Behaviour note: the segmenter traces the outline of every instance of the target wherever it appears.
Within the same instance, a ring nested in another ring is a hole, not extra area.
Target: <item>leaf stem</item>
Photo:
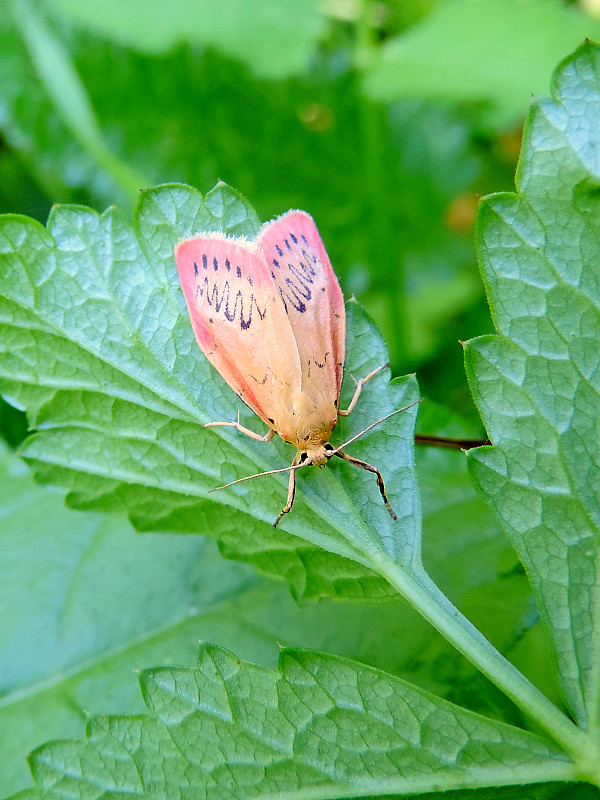
[[[586,733],[578,727],[550,701],[490,643],[446,597],[420,566],[410,573],[382,553],[370,555],[372,566],[427,620],[460,652],[503,692],[527,715],[534,720],[579,764],[582,760],[582,754],[590,750],[590,740]]]
[[[442,449],[451,449],[466,450],[486,446],[491,444],[490,439],[464,439],[422,434],[414,434],[415,445],[426,447],[434,447]]]

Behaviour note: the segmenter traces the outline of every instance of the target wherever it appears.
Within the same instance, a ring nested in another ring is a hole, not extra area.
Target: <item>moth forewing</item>
[[[220,235],[207,234],[182,241],[175,250],[178,272],[197,341],[204,354],[234,391],[265,423],[273,427],[273,420],[285,413],[292,394],[301,388],[300,360],[291,327],[261,253],[255,243],[240,239],[229,239]]]
[[[290,211],[263,227],[257,241],[265,257],[290,322],[300,354],[303,390],[310,396],[318,391],[327,391],[331,400],[339,401],[345,356],[345,310],[342,292],[313,219],[304,211]]]

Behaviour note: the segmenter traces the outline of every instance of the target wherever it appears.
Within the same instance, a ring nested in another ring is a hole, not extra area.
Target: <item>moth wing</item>
[[[292,329],[270,271],[261,252],[254,242],[226,237],[222,234],[207,234],[181,241],[175,249],[177,269],[196,338],[202,351],[228,384],[270,428],[289,402],[289,398],[302,385],[299,355]]]
[[[264,255],[295,338],[300,356],[303,390],[312,396],[317,396],[326,390],[337,405],[342,382],[345,353],[345,308],[341,290],[322,241],[312,217],[303,211],[290,211],[264,226],[256,241]]]

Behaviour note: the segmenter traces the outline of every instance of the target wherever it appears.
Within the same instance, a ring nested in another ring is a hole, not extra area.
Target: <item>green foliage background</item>
[[[514,172],[530,96],[547,95],[551,70],[586,37],[600,41],[600,21],[576,5],[549,0],[462,0],[394,2],[175,0],[169,3],[0,0],[0,211],[27,215],[45,224],[53,203],[82,203],[99,212],[116,203],[125,215],[56,208],[49,223],[65,274],[74,281],[61,289],[77,306],[73,287],[102,295],[103,235],[134,242],[129,220],[137,203],[135,236],[152,244],[124,264],[147,263],[167,295],[171,242],[210,211],[216,227],[253,234],[261,221],[296,206],[314,215],[346,296],[356,295],[383,335],[384,345],[364,311],[350,305],[349,370],[358,375],[390,356],[394,376],[416,371],[423,402],[418,423],[425,432],[476,437],[484,433],[466,381],[461,341],[494,330],[475,257],[474,230],[477,196],[514,188]],[[196,640],[211,641],[262,667],[276,667],[278,646],[311,648],[386,671],[380,690],[416,706],[426,695],[410,695],[398,677],[463,707],[446,725],[464,727],[510,772],[526,762],[564,782],[556,752],[532,734],[504,727],[498,752],[476,712],[512,726],[529,726],[521,712],[390,588],[366,556],[366,524],[388,543],[385,512],[361,498],[366,478],[351,475],[340,490],[340,471],[306,477],[290,530],[308,540],[272,532],[266,523],[284,496],[281,482],[242,492],[219,507],[204,496],[226,464],[243,471],[280,466],[289,459],[282,444],[269,451],[225,438],[216,457],[191,428],[204,415],[236,405],[220,384],[193,351],[178,385],[162,375],[170,336],[187,345],[185,316],[173,323],[155,363],[136,358],[151,330],[113,328],[116,349],[121,335],[134,368],[117,380],[105,365],[120,354],[91,324],[56,324],[53,253],[41,228],[15,217],[3,231],[19,231],[48,282],[26,312],[13,272],[3,315],[19,305],[23,317],[2,328],[3,391],[12,404],[1,405],[0,567],[0,730],[0,796],[31,785],[24,755],[50,738],[81,737],[88,713],[141,715],[145,708],[130,669],[196,662]],[[538,530],[538,496],[515,499],[512,486],[491,505],[474,492],[462,453],[417,452],[425,566],[438,585],[495,646],[559,707],[574,710],[580,724],[590,710],[590,678],[573,679],[573,663],[593,661],[592,653],[548,625],[556,583],[544,585],[543,564],[518,544],[521,529]],[[492,496],[505,456],[563,496],[568,482],[548,453],[540,462],[517,448],[540,430],[505,429],[504,411],[485,405],[483,386],[515,382],[511,345],[492,338],[468,349],[467,364],[482,416],[504,451],[472,458],[471,475]],[[69,467],[72,451],[115,465],[110,436],[117,443],[142,429],[144,437],[161,436],[173,460],[127,453],[132,464],[172,476],[180,441],[185,467],[206,463],[188,482],[199,487],[194,502],[181,502],[174,491],[129,492],[127,482],[91,480]],[[419,503],[407,445],[412,435],[408,414],[367,443],[395,477],[391,484],[406,516],[396,553],[417,560]],[[260,686],[268,698],[304,670],[340,688],[372,676],[341,661],[286,650],[280,676],[245,665],[232,692]],[[591,798],[599,794],[592,786],[552,783],[535,788],[456,790],[459,797]],[[415,395],[409,380],[365,393],[349,434]],[[566,543],[562,556],[571,570],[574,617],[589,606],[586,538]],[[597,519],[583,481],[544,520],[553,532],[575,513]],[[42,432],[22,450],[41,481],[62,485],[76,511],[64,507],[64,494],[40,487],[14,452],[26,433],[25,416],[13,406],[29,409],[29,424]],[[151,707],[170,706],[159,724],[186,712],[171,707],[158,669],[142,679]],[[56,761],[72,766],[81,754],[56,751],[50,768],[43,751],[33,763],[37,779],[56,785]],[[257,212],[219,187],[206,199],[177,185],[138,196],[140,188],[181,181],[207,193],[219,179],[236,188]],[[232,655],[211,647],[202,651],[202,669],[234,674]],[[497,331],[535,349],[508,312],[495,316]],[[581,422],[565,451],[568,464],[580,457],[590,430]],[[93,723],[94,747],[121,736],[110,720]],[[497,202],[485,211],[521,231],[518,212]],[[482,786],[489,766],[477,748],[465,752]],[[485,276],[499,309],[505,288],[491,266]],[[558,413],[541,446],[559,448],[562,419]],[[521,386],[527,418],[541,379],[534,371],[533,385]],[[484,264],[503,243],[500,233],[481,242]],[[72,394],[72,375],[89,369],[95,380]],[[341,536],[335,513],[356,525],[351,543]],[[87,421],[76,444],[65,432],[76,417]],[[144,296],[143,281],[128,301],[133,321]],[[578,209],[593,209],[594,195],[578,186]],[[400,790],[382,781],[362,788],[371,795]],[[105,386],[116,387],[117,402],[96,403]],[[428,784],[416,782],[404,789],[425,798]],[[450,758],[434,740],[431,758]],[[555,651],[573,653],[554,669]],[[536,303],[516,289],[512,302]],[[369,746],[375,752],[379,729],[372,728]],[[138,536],[122,512],[139,528],[153,532]],[[461,786],[450,774],[442,788]],[[37,331],[30,341],[16,330]]]

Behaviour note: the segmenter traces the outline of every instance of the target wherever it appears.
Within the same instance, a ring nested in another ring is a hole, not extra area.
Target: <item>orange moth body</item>
[[[314,222],[306,212],[290,211],[263,226],[255,240],[229,237],[221,233],[205,233],[180,241],[175,250],[177,269],[197,341],[204,354],[234,391],[269,427],[268,434],[261,436],[235,422],[214,422],[207,426],[225,425],[258,439],[269,441],[275,433],[298,449],[290,470],[288,501],[275,523],[292,507],[294,497],[296,468],[307,465],[324,465],[334,454],[377,474],[379,487],[389,512],[395,517],[387,501],[381,476],[375,468],[348,455],[340,448],[334,449],[328,441],[339,416],[351,412],[364,384],[377,370],[358,382],[354,398],[346,412],[338,409],[345,356],[345,308],[341,290]]]

